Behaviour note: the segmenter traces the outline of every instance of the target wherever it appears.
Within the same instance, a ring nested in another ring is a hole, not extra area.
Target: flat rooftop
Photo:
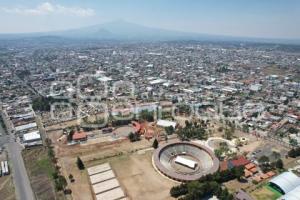
[[[120,185],[117,179],[113,178],[115,179],[106,180],[108,181],[101,182],[97,184],[94,184],[93,187],[94,192],[96,195],[113,189],[119,187]]]
[[[89,176],[104,172],[110,170],[111,168],[109,164],[110,163],[105,163],[100,165],[99,165],[92,167],[91,167],[87,169]]]
[[[99,200],[117,200],[121,198],[124,198],[125,196],[125,195],[123,191],[119,186],[118,188],[116,188],[112,190],[110,190],[106,192],[96,195],[96,199]]]
[[[97,174],[90,176],[91,184],[94,185],[94,184],[102,182],[110,179],[115,178],[115,175],[113,171],[111,170],[107,171],[106,171],[102,173]]]

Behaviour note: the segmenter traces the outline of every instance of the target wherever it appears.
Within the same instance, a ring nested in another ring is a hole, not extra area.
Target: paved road
[[[23,160],[21,153],[22,149],[22,147],[18,143],[13,140],[15,139],[11,137],[8,146],[9,157],[12,164],[13,176],[16,191],[17,199],[22,200],[33,200],[35,199],[30,183],[25,166]]]
[[[19,200],[35,200],[35,197],[31,187],[30,183],[24,163],[21,152],[23,148],[19,143],[15,142],[15,136],[9,130],[10,134],[11,135],[4,135],[4,130],[0,128],[2,134],[3,131],[3,135],[4,136],[0,137],[0,145],[3,144],[4,146],[4,142],[6,142],[5,146],[7,147],[9,158],[11,164],[10,169],[12,170],[12,174],[14,181],[16,197]]]

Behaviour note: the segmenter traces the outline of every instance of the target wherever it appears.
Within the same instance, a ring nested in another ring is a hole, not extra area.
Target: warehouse
[[[271,186],[279,190],[284,194],[286,194],[290,192],[296,188],[296,187],[300,186],[300,178],[295,174],[291,172],[285,172],[281,174],[274,178],[269,181]]]

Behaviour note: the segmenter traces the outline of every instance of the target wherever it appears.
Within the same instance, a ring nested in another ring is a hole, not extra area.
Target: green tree
[[[175,130],[173,126],[168,126],[170,127],[165,127],[165,130],[168,135],[169,135],[173,134]]]
[[[291,138],[289,141],[290,145],[294,147],[298,145],[298,143],[296,139]]]
[[[85,168],[84,164],[80,158],[81,157],[77,157],[77,159],[76,163],[79,170],[81,170],[85,169]]]
[[[275,164],[276,168],[281,169],[285,168],[284,167],[283,161],[280,159],[278,159]]]
[[[152,147],[155,149],[157,149],[159,144],[156,138],[155,139],[153,142]]]
[[[64,190],[67,185],[67,182],[64,176],[59,175],[57,179],[55,179],[55,186],[57,191],[59,191]]]

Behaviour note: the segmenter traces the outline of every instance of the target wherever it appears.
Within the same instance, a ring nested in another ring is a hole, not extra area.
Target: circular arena
[[[204,146],[197,144],[189,142],[175,142],[173,143],[168,143],[159,147],[159,148],[155,150],[153,159],[155,167],[164,175],[172,179],[177,181],[184,182],[191,181],[199,179],[204,175],[213,173],[217,171],[219,167],[219,161],[214,154],[210,149]]]

